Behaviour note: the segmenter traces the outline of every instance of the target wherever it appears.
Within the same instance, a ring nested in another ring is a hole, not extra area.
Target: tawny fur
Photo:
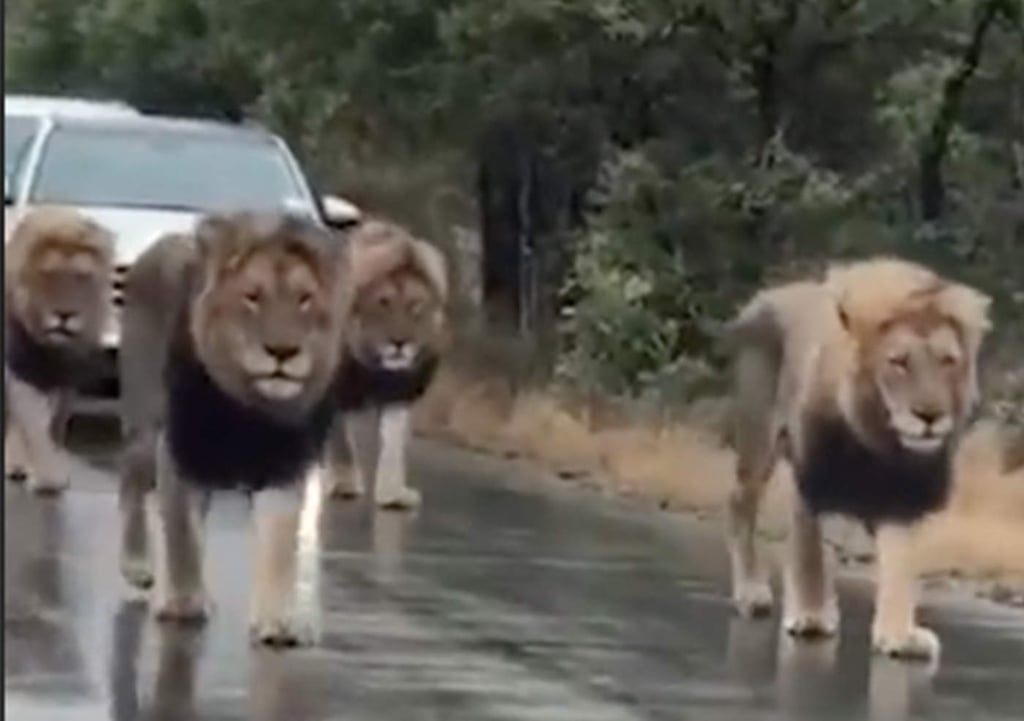
[[[844,463],[808,445],[844,433],[859,448],[857,458],[878,457],[879,468],[907,468],[939,489],[935,495],[900,508],[885,506],[903,501],[900,487],[873,488],[868,477],[852,484],[859,487],[836,489],[834,483],[848,483],[849,468],[833,467],[833,487],[876,533],[879,550],[879,585],[873,638],[876,650],[898,656],[934,656],[940,647],[933,633],[915,625],[911,547],[916,520],[931,508],[944,502],[940,477],[927,474],[945,472],[977,395],[977,355],[989,327],[987,295],[950,281],[921,266],[893,258],[881,258],[830,267],[823,280],[794,283],[761,291],[739,313],[725,334],[735,358],[734,409],[738,483],[729,502],[729,534],[734,600],[742,614],[758,615],[773,604],[764,569],[757,555],[755,535],[760,498],[780,456],[789,460],[801,485],[796,497],[786,577],[786,629],[796,635],[835,633],[838,621],[829,563],[822,547],[820,521],[801,479],[813,470],[820,491],[825,463]],[[896,423],[926,399],[945,424],[939,451],[902,449]],[[910,348],[930,359],[939,354],[947,365],[918,366],[901,372],[937,374],[903,379],[900,372],[902,357],[885,355]],[[857,493],[880,493],[857,505]]]
[[[126,440],[121,482],[123,576],[134,585],[146,588],[155,580],[148,549],[145,500],[153,487],[162,522],[157,556],[155,612],[165,620],[200,621],[207,615],[202,573],[202,528],[212,490],[250,487],[254,492],[255,553],[250,625],[254,640],[269,644],[291,644],[309,639],[293,612],[296,527],[306,471],[319,459],[335,409],[334,387],[351,299],[351,278],[343,242],[309,221],[265,212],[204,217],[193,234],[165,236],[142,254],[127,274],[121,354],[122,418]]]
[[[407,485],[406,452],[409,407],[424,393],[449,342],[447,311],[449,285],[445,257],[427,242],[419,240],[395,224],[371,218],[349,235],[354,282],[354,307],[343,360],[342,410],[346,412],[333,433],[327,463],[327,483],[329,494],[347,499],[364,493],[363,473],[375,473],[375,499],[379,506],[399,509],[419,505],[419,493]],[[400,345],[410,365],[405,369],[386,368],[383,364],[389,353],[398,354]]]
[[[406,271],[418,275],[428,282],[437,294],[442,304],[448,301],[449,285],[446,263],[442,254],[432,245],[413,236],[400,225],[371,217],[348,234],[347,239],[351,246],[353,285],[357,294],[368,286],[381,281],[396,273]]]
[[[54,421],[95,359],[112,310],[113,238],[107,230],[73,210],[56,207],[40,207],[30,210],[13,229],[5,247],[4,329],[5,333],[4,383],[5,389],[5,478],[25,478],[29,487],[37,492],[58,492],[69,483],[67,461],[52,434]]]

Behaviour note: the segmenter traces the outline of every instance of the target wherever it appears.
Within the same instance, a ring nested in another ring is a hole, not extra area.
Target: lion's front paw
[[[911,660],[930,660],[937,659],[941,651],[941,643],[937,635],[929,629],[921,626],[914,626],[907,633],[899,634],[888,633],[875,630],[873,634],[873,647],[876,653],[895,658]]]
[[[153,584],[154,578],[150,563],[147,558],[140,556],[131,556],[122,559],[120,566],[122,577],[133,587],[143,590],[149,589]]]
[[[767,581],[748,581],[737,586],[733,593],[733,603],[738,613],[745,618],[757,618],[766,616],[770,614],[773,606],[773,596],[771,588]]]
[[[831,606],[821,609],[802,609],[786,613],[783,623],[783,627],[789,635],[800,638],[825,638],[834,636],[838,632],[839,622],[839,616],[837,610]]]
[[[334,484],[328,487],[328,496],[334,499],[346,501],[350,501],[360,499],[364,494],[364,490],[361,486],[341,484]]]
[[[254,619],[250,622],[250,637],[253,644],[280,648],[312,645],[313,640],[313,630],[309,624],[295,617],[277,616],[267,616]]]
[[[4,470],[5,480],[18,483],[24,483],[28,478],[29,475],[25,465],[13,463],[9,465],[5,464]]]
[[[412,510],[418,508],[421,504],[421,494],[414,488],[404,487],[395,492],[379,495],[376,500],[378,507],[384,510]]]
[[[196,625],[203,624],[208,619],[210,612],[210,606],[205,594],[199,593],[175,594],[159,600],[154,609],[154,614],[157,621],[162,622]]]
[[[365,492],[365,486],[355,469],[340,468],[342,469],[334,469],[328,474],[326,482],[326,493],[328,497],[341,500],[354,500],[363,496]]]

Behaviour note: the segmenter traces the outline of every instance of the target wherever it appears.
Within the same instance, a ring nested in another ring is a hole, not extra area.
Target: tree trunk
[[[979,6],[970,40],[965,49],[959,65],[944,84],[939,108],[928,135],[924,141],[920,156],[920,177],[919,198],[922,220],[926,222],[938,220],[944,215],[946,190],[943,175],[943,165],[948,151],[950,135],[958,117],[967,85],[977,70],[988,31],[1001,10],[1003,0],[987,0]]]

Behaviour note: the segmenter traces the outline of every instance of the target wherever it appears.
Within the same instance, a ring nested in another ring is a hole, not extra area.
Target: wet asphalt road
[[[425,490],[425,506],[415,517],[376,512],[367,505],[308,500],[302,530],[302,606],[321,630],[318,644],[306,650],[276,651],[251,649],[246,638],[247,504],[241,496],[218,497],[210,514],[206,569],[217,610],[203,631],[169,630],[148,620],[145,601],[124,587],[116,571],[116,502],[111,474],[84,469],[64,498],[40,500],[9,484],[5,489],[5,716],[12,721],[192,720],[323,721],[330,719],[546,720],[717,719],[1024,719],[1024,614],[987,605],[932,600],[924,617],[941,631],[946,646],[939,670],[869,658],[866,632],[869,589],[849,582],[843,596],[844,626],[839,642],[795,645],[779,635],[777,619],[748,623],[732,616],[725,595],[725,556],[717,536],[704,527],[568,488],[553,489],[504,463],[423,442],[415,450],[415,483]]]

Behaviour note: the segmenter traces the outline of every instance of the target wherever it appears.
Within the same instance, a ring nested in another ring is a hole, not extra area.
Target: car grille
[[[113,303],[118,308],[122,308],[124,301],[124,289],[125,277],[130,267],[126,264],[115,266],[112,287]]]

